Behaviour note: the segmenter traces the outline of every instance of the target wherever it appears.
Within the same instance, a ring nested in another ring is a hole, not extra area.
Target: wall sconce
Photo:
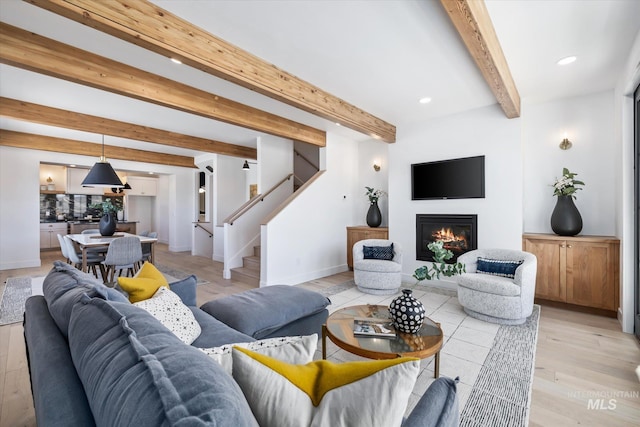
[[[245,161],[242,167],[242,170],[247,171],[251,170],[249,164],[257,164],[257,162],[250,162],[246,160]]]
[[[373,165],[373,169],[377,172],[380,171],[381,168],[380,163],[379,161],[374,161]]]
[[[568,140],[566,132],[565,131],[564,138],[559,145],[559,148],[563,150],[567,150],[571,148],[572,146],[572,142]]]

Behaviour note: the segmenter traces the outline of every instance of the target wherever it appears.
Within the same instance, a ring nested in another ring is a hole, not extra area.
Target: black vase
[[[102,236],[112,236],[116,229],[116,221],[112,213],[105,213],[101,218],[99,224],[99,231]]]
[[[366,220],[368,227],[379,227],[382,221],[381,212],[378,206],[377,201],[371,203],[369,209],[367,213]]]
[[[551,227],[554,232],[555,233],[562,236],[573,236],[578,234],[582,229],[583,224],[581,216],[577,208],[574,203],[572,196],[566,196],[562,195],[557,197],[556,205],[551,216]]]
[[[394,322],[394,325],[398,331],[413,334],[419,332],[425,317],[425,309],[422,303],[412,296],[412,290],[408,289],[402,289],[403,295],[395,298],[391,303],[389,307],[389,312]]]

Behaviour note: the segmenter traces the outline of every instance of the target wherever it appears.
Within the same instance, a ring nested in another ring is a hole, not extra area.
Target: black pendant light
[[[247,160],[246,159],[242,167],[243,170],[248,171],[250,168]]]
[[[110,164],[108,163],[104,154],[104,134],[102,137],[102,155],[99,161],[95,163],[81,184],[84,187],[106,187],[120,188],[125,187]]]

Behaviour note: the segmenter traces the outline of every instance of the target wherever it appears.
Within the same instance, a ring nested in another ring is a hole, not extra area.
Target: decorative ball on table
[[[413,334],[419,332],[425,317],[425,310],[423,304],[412,296],[412,291],[409,289],[402,289],[403,294],[392,301],[389,307],[389,312],[394,322],[395,328],[401,332]]]

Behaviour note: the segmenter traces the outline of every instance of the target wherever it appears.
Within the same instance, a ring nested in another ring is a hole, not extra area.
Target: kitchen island
[[[78,221],[69,221],[69,234],[81,234],[83,230],[92,229],[99,229],[99,219],[95,219],[90,221],[86,220]],[[117,221],[116,226],[116,232],[122,232],[132,234],[137,234],[136,230],[136,226],[137,222],[125,221]]]

